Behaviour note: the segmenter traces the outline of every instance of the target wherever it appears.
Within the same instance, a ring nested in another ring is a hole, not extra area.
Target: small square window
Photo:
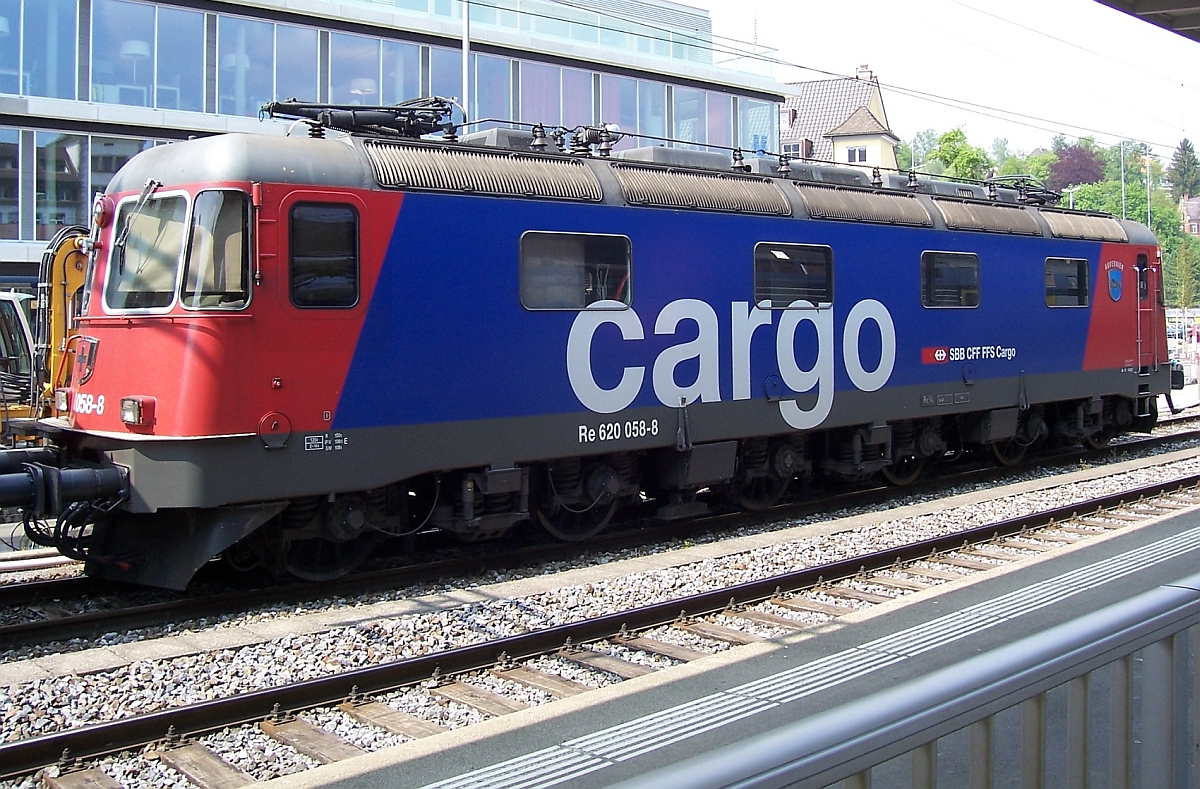
[[[351,205],[327,203],[300,203],[291,208],[290,245],[291,267],[291,300],[294,305],[305,308],[352,308],[358,301],[358,211]]]
[[[795,301],[802,300],[816,307],[827,306],[832,303],[832,252],[831,247],[764,242],[756,245],[754,257],[755,288],[755,303],[761,305],[767,301],[772,309],[790,308]]]
[[[1089,266],[1088,261],[1083,259],[1047,258],[1045,262],[1045,299],[1047,307],[1064,307],[1087,306],[1089,302],[1089,289],[1088,278]]]
[[[857,161],[857,149],[851,148],[847,151],[848,156],[847,161],[853,163]]]
[[[857,149],[858,153],[858,162],[863,163],[867,162],[867,150],[864,146]]]
[[[612,309],[622,309],[631,304],[631,245],[628,237],[575,233],[526,232],[520,241],[520,299],[525,308],[532,310],[580,310],[598,302],[608,302]]]
[[[979,258],[974,253],[936,252],[924,252],[921,261],[922,304],[928,308],[973,308],[978,306],[980,301]]]

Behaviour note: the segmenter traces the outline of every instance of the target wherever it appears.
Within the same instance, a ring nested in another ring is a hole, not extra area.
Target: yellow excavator
[[[3,423],[4,442],[10,445],[28,439],[30,420],[57,415],[54,390],[66,387],[70,375],[72,339],[77,331],[76,318],[79,314],[88,265],[89,230],[82,226],[66,226],[55,235],[42,255],[35,295],[16,292],[0,293],[0,417]]]

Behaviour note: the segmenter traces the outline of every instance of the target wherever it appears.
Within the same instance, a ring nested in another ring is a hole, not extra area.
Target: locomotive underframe
[[[534,519],[561,539],[584,539],[601,530],[620,506],[652,497],[660,519],[689,517],[707,510],[697,491],[724,491],[731,502],[755,509],[772,505],[792,481],[820,473],[844,480],[863,479],[882,470],[904,476],[928,461],[951,459],[966,449],[991,446],[1000,462],[1015,462],[1028,446],[1049,437],[1064,441],[1101,443],[1119,432],[1150,429],[1156,417],[1151,393],[1169,387],[1168,369],[1138,374],[1109,371],[985,380],[941,388],[960,395],[957,405],[921,407],[929,386],[888,388],[887,395],[840,391],[831,415],[820,430],[797,432],[785,427],[774,402],[757,400],[673,408],[633,409],[621,414],[620,423],[659,420],[659,434],[592,445],[583,453],[572,440],[581,422],[599,422],[602,415],[571,415],[350,431],[343,452],[306,453],[299,435],[281,449],[268,449],[257,436],[185,441],[111,442],[93,435],[62,433],[58,439],[75,454],[128,468],[129,501],[96,524],[87,561],[90,575],[182,589],[199,566],[234,545],[233,554],[257,539],[257,558],[294,574],[319,580],[327,574],[320,565],[304,565],[292,546],[328,545],[355,561],[379,539],[430,525],[469,540],[497,538],[521,520]],[[864,424],[861,414],[880,414]]]

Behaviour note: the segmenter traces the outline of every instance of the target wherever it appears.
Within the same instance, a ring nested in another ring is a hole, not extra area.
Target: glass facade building
[[[283,0],[257,0],[252,7],[237,0],[0,0],[0,99],[24,99],[25,112],[5,112],[9,126],[0,128],[0,263],[36,261],[41,244],[63,224],[85,223],[92,195],[103,189],[120,164],[147,146],[225,130],[282,134],[283,124],[256,121],[262,104],[287,98],[352,105],[392,104],[419,96],[462,97],[461,4],[453,0],[330,0],[330,15],[305,14]],[[618,124],[627,135],[617,148],[651,145],[775,150],[781,87],[768,77],[713,65],[711,25],[706,12],[665,0],[629,0],[597,12],[550,0],[484,0],[470,4],[472,49],[469,118],[485,126],[510,121],[571,127],[602,122]]]

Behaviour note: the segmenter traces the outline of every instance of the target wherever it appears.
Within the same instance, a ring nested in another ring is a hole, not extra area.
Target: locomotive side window
[[[921,265],[921,292],[923,305],[928,308],[975,308],[980,303],[979,260],[977,254],[927,251],[922,254]]]
[[[1052,258],[1045,260],[1045,302],[1048,307],[1064,307],[1087,306],[1089,302],[1089,293],[1088,276],[1089,266],[1087,261],[1083,259]]]
[[[168,307],[173,300],[176,288],[178,267],[183,245],[187,204],[184,196],[170,196],[157,199],[148,199],[138,211],[137,201],[131,200],[122,204],[115,225],[116,236],[110,256],[106,288],[106,304],[111,310],[138,309]]]
[[[195,198],[189,244],[184,271],[183,301],[184,307],[206,309],[240,309],[246,306],[248,295],[249,265],[249,245],[248,228],[249,206],[246,194],[235,191],[204,191]]]
[[[754,299],[757,306],[769,301],[771,309],[786,309],[800,299],[816,307],[827,306],[833,302],[832,283],[833,252],[829,246],[822,246],[763,242],[756,244],[754,254]]]
[[[532,310],[579,310],[598,302],[617,302],[606,306],[619,309],[631,304],[631,243],[627,237],[591,234],[534,232],[524,233],[520,242],[520,297],[523,307]]]
[[[1136,268],[1138,275],[1138,281],[1139,301],[1147,301],[1149,298],[1149,270],[1148,257],[1144,254],[1138,254],[1136,261]]]
[[[296,306],[306,308],[332,307],[343,308],[354,306],[358,301],[358,213],[352,205],[320,203],[299,203],[292,207],[290,228],[291,300]]]

